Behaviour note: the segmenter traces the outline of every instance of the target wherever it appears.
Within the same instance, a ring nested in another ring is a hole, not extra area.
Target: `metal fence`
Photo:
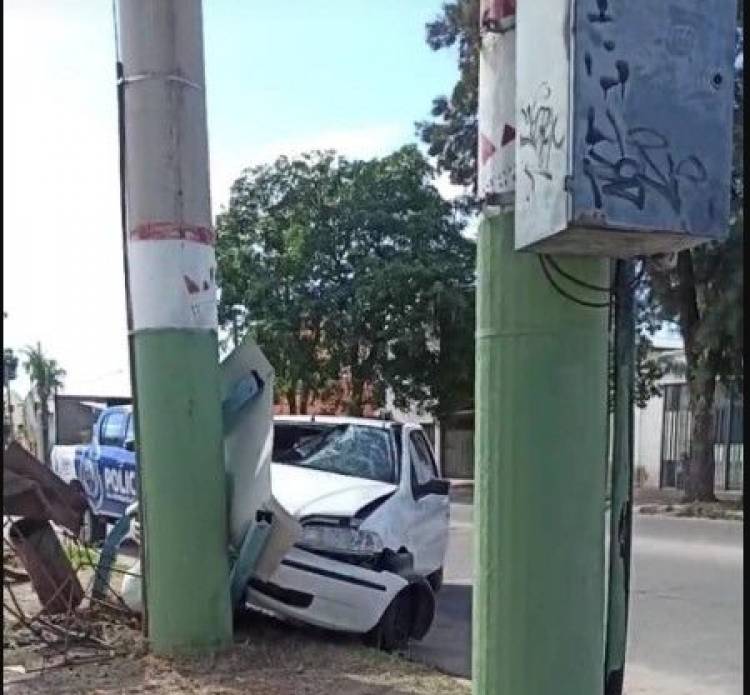
[[[736,390],[718,386],[714,410],[714,432],[715,486],[718,491],[741,491],[743,483],[743,396]],[[687,463],[690,455],[692,415],[689,408],[689,395],[686,383],[664,385],[664,406],[661,449],[660,487],[683,489]]]

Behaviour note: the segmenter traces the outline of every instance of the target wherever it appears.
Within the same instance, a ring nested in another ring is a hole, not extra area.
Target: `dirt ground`
[[[60,618],[57,622],[70,629],[86,629],[100,644],[70,642],[64,648],[74,665],[66,665],[60,654],[60,643],[52,650],[4,608],[3,635],[3,691],[11,695],[91,694],[138,693],[217,695],[261,694],[266,695],[320,695],[334,693],[345,695],[414,695],[471,693],[469,681],[445,675],[408,659],[408,655],[390,655],[364,646],[359,638],[290,624],[256,611],[247,611],[235,617],[235,645],[223,652],[198,658],[158,658],[150,654],[141,633],[137,616],[93,605],[87,598],[76,613],[76,619]],[[38,612],[39,604],[28,580],[3,586],[4,606],[19,610],[28,619]],[[88,598],[93,573],[82,567],[77,573]],[[111,584],[117,589],[122,577],[114,576]],[[56,622],[48,616],[45,621]]]
[[[389,655],[363,646],[358,639],[289,625],[259,613],[249,612],[238,618],[235,627],[235,645],[228,650],[208,657],[164,659],[147,654],[139,632],[133,630],[121,632],[117,641],[117,654],[108,660],[68,667],[49,668],[25,673],[18,667],[23,649],[4,649],[4,692],[10,695],[44,695],[70,693],[89,693],[100,695],[119,693],[187,693],[203,695],[257,694],[320,695],[334,693],[353,695],[414,695],[471,693],[469,681],[447,676],[398,655]]]

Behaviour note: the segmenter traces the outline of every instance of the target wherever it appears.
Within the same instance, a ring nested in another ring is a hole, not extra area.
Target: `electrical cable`
[[[611,300],[606,302],[592,302],[578,298],[568,292],[559,286],[552,276],[545,262],[545,258],[543,254],[538,255],[539,261],[545,276],[553,288],[561,295],[570,301],[591,308],[609,308],[610,306]],[[610,290],[610,295],[612,294]]]
[[[546,254],[543,254],[545,259],[558,274],[573,283],[590,290],[604,292],[610,294],[614,293],[614,286],[605,287],[589,283],[578,278],[563,269],[554,258]],[[630,286],[631,288],[635,288],[639,284],[645,273],[645,262],[641,261],[641,267],[639,272],[634,278]]]
[[[597,285],[595,285],[579,279],[561,268],[557,262],[550,255],[544,255],[545,261],[549,263],[555,271],[563,277],[576,284],[590,290],[604,292],[608,294],[612,294],[613,288],[610,286],[604,287]]]

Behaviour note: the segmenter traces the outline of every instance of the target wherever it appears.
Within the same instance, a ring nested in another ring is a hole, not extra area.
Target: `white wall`
[[[658,487],[659,483],[661,460],[661,444],[663,413],[663,397],[654,395],[648,402],[645,408],[635,408],[634,419],[634,465],[636,469],[640,466],[644,467],[648,476],[642,487]]]

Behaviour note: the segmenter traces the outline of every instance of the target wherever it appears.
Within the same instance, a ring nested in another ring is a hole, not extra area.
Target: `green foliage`
[[[28,346],[22,351],[25,356],[24,367],[39,400],[42,437],[42,448],[41,455],[43,460],[47,463],[49,454],[49,416],[48,403],[55,390],[62,387],[66,372],[60,367],[55,359],[47,358],[44,353],[40,342],[35,346]]]
[[[293,412],[305,410],[312,398],[329,395],[332,386],[344,373],[352,380],[344,405],[351,413],[360,413],[366,403],[383,406],[386,386],[392,387],[399,407],[411,400],[439,410],[456,384],[473,384],[473,342],[466,290],[473,284],[474,246],[460,235],[460,225],[449,203],[443,200],[433,184],[433,170],[415,146],[407,146],[382,159],[352,162],[331,152],[308,153],[293,161],[281,156],[275,163],[247,169],[232,187],[229,210],[218,218],[217,258],[221,285],[220,322],[229,326],[233,305],[245,306],[253,333],[276,369],[278,387]],[[443,364],[461,361],[450,374],[444,374]]]
[[[35,389],[44,409],[55,390],[62,387],[64,378],[66,374],[65,370],[60,367],[55,359],[46,358],[40,342],[35,346],[28,346],[22,351],[26,358],[23,365]]]
[[[431,49],[438,50],[456,47],[458,54],[459,76],[450,96],[440,95],[433,100],[431,115],[435,120],[417,122],[417,133],[428,146],[428,153],[436,158],[438,172],[448,171],[453,184],[470,187],[470,193],[457,201],[460,208],[466,211],[475,210],[478,129],[477,125],[479,57],[479,0],[454,0],[444,3],[441,15],[426,26],[426,40]]]

